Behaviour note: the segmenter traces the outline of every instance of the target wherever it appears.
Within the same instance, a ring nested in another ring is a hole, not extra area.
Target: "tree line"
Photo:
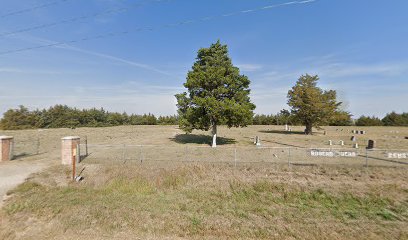
[[[362,116],[357,119],[353,119],[351,114],[347,112],[338,112],[328,123],[329,126],[408,126],[408,113],[404,113],[400,114],[395,112],[388,113],[383,119],[373,116]],[[282,115],[282,111],[274,116],[274,114],[266,115],[265,114],[255,115],[253,119],[253,125],[282,125],[286,124],[294,126],[300,126],[304,124],[300,121],[292,114],[286,116]]]
[[[385,117],[381,119],[377,117],[373,116],[372,117],[366,116],[362,116],[358,119],[356,120],[355,125],[358,126],[408,126],[408,113],[405,113],[399,114],[395,112],[390,112],[392,113],[388,113]]]
[[[82,109],[72,108],[65,105],[56,105],[47,109],[30,111],[27,107],[21,106],[17,109],[10,109],[4,113],[3,117],[0,121],[0,128],[6,130],[34,129],[37,128],[65,128],[88,127],[104,127],[126,125],[174,125],[178,124],[178,116],[161,116],[157,117],[152,114],[148,114],[140,115],[123,113],[111,112],[104,110],[103,108],[99,109],[94,108],[90,109]]]
[[[0,128],[4,130],[15,130],[45,128],[65,128],[88,127],[103,127],[127,125],[175,125],[179,124],[179,119],[177,115],[156,117],[154,114],[146,114],[140,115],[112,112],[107,111],[102,108],[82,109],[72,108],[65,105],[56,105],[47,109],[30,111],[27,107],[21,106],[17,109],[10,109],[4,113],[3,117],[0,121]],[[395,112],[391,112],[381,119],[377,117],[362,116],[356,120],[352,119],[352,115],[349,112],[339,111],[335,115],[329,122],[328,126],[408,126],[408,113],[399,114]],[[285,125],[300,126],[304,124],[293,114],[288,110],[284,109],[279,112],[280,113],[267,115],[263,114],[257,114],[253,116],[252,121],[248,124],[253,125]],[[220,125],[226,125],[223,121]]]

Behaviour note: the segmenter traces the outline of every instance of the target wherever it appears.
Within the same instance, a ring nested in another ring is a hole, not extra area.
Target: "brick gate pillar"
[[[9,161],[13,159],[14,138],[15,137],[7,136],[0,136],[0,162],[7,161]]]
[[[80,142],[80,137],[76,136],[69,136],[61,139],[62,141],[61,154],[62,164],[65,165],[72,165],[72,160],[77,151],[77,147],[79,146]]]

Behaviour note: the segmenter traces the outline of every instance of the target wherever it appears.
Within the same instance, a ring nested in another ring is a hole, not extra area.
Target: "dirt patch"
[[[38,172],[53,164],[48,160],[35,160],[27,159],[24,161],[12,161],[0,164],[0,208],[3,203],[3,199],[7,199],[7,192],[14,188],[25,181],[30,175],[34,173]]]

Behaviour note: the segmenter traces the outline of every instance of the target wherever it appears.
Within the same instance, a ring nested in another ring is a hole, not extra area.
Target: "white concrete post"
[[[13,149],[14,151],[14,137],[10,136],[0,136],[0,162],[7,161],[9,161],[13,159],[14,154]]]

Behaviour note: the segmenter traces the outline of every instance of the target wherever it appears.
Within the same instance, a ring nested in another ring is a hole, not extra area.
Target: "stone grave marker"
[[[259,136],[256,136],[255,141],[256,146],[261,146],[261,142]]]
[[[372,140],[369,140],[368,143],[367,149],[374,149],[376,146],[376,141]]]

